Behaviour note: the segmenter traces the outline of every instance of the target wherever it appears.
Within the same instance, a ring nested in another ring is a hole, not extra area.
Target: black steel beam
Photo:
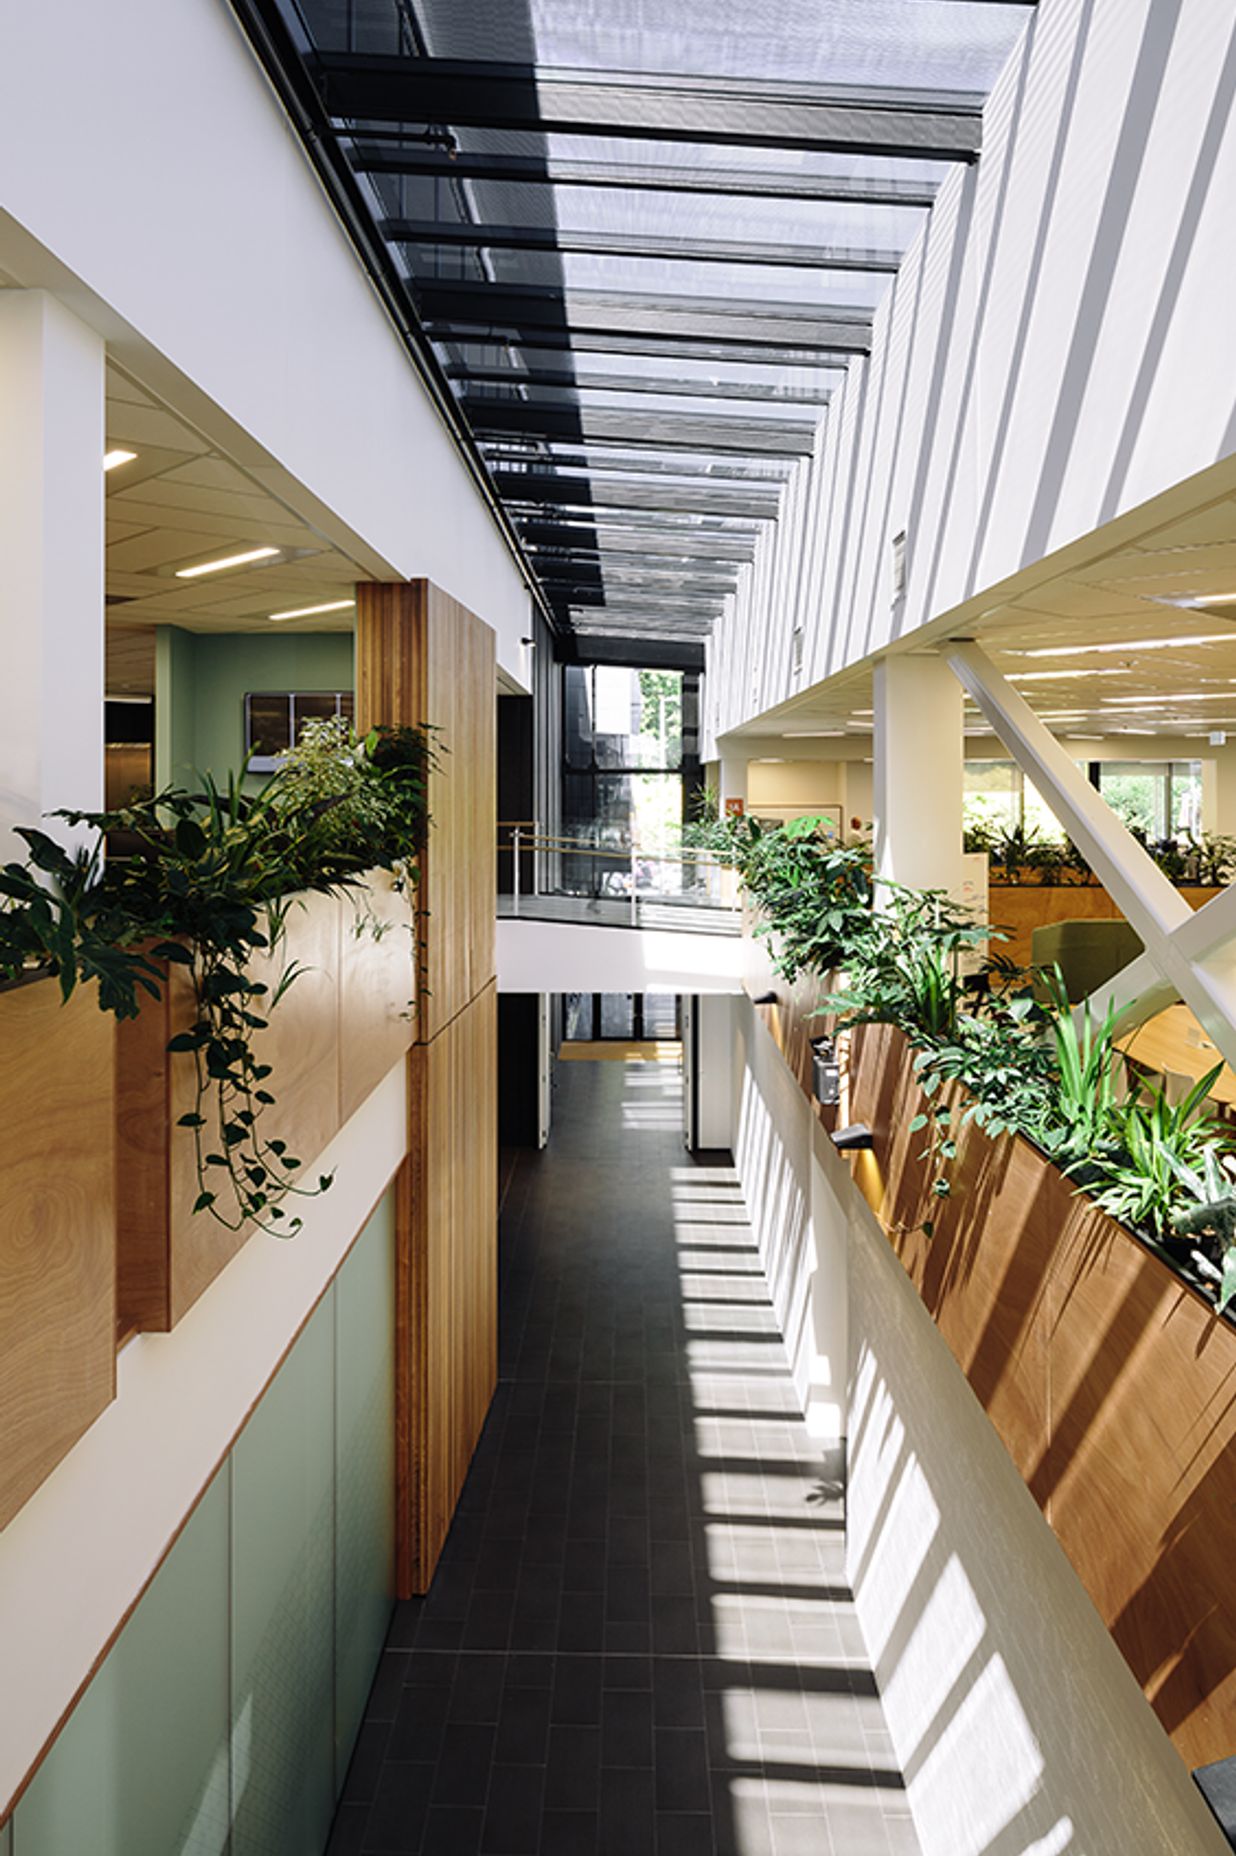
[[[614,598],[645,599],[656,605],[664,601],[676,601],[680,604],[714,604],[719,609],[720,602],[734,589],[730,585],[686,582],[663,589],[658,584],[638,583],[617,583],[582,580],[556,580],[541,578],[542,588],[552,603],[564,606],[604,606]]]
[[[842,175],[816,175],[799,172],[676,166],[667,164],[566,161],[547,156],[494,154],[419,146],[398,146],[399,130],[385,143],[369,132],[354,144],[349,157],[357,171],[461,180],[508,181],[524,185],[554,185],[633,192],[672,193],[930,208],[937,192],[936,181],[879,179]]]
[[[538,353],[569,354],[578,359],[588,355],[620,355],[626,358],[645,358],[726,365],[733,363],[770,368],[814,369],[830,372],[841,371],[852,357],[852,350],[806,349],[799,347],[768,347],[734,343],[719,344],[703,340],[682,340],[646,335],[632,339],[622,335],[586,334],[564,327],[556,331],[548,329],[522,334],[508,329],[496,335],[473,332],[452,333],[448,328],[434,337],[445,348],[452,364],[457,364],[458,352],[474,346],[484,348],[488,357],[494,345],[530,355]]]
[[[650,533],[647,525],[625,524],[620,516],[598,516],[595,529],[584,520],[577,527],[565,522],[526,520],[521,526],[521,537],[535,566],[554,555],[583,559],[626,554],[650,560],[662,556],[677,562],[700,558],[739,565],[752,559],[756,538],[755,534],[728,537],[712,533],[697,535],[694,531],[660,528]]]
[[[789,243],[759,244],[746,241],[676,237],[646,233],[591,232],[548,226],[478,224],[388,217],[379,227],[389,242],[403,245],[582,255],[865,273],[896,273],[905,254],[899,251],[801,245]]]
[[[553,407],[516,399],[466,398],[461,401],[475,434],[527,434],[583,444],[790,458],[810,457],[817,431],[813,423],[775,419],[763,420],[712,415],[658,414],[651,417],[601,409]]]
[[[641,636],[636,639],[589,630],[586,634],[570,634],[555,640],[554,661],[584,664],[608,664],[641,668],[660,668],[696,671],[704,669],[705,651],[703,640],[695,637]]]
[[[482,330],[487,341],[502,343],[508,332],[575,347],[587,336],[719,346],[852,354],[870,351],[872,312],[839,306],[795,306],[728,298],[703,298],[662,294],[561,289],[536,285],[479,284],[450,280],[416,279],[414,285],[427,327],[438,340],[477,340],[477,334],[463,335],[463,329]]]
[[[452,364],[444,370],[451,380],[472,384],[584,392],[598,392],[778,404],[826,406],[831,395],[826,391],[751,383],[665,377],[646,373],[634,375],[540,369],[522,371],[512,368],[480,367]]]
[[[496,472],[493,480],[498,493],[508,505],[547,506],[592,509],[618,508],[671,513],[745,517],[756,520],[775,520],[779,499],[743,496],[719,489],[715,491],[642,484],[610,483],[594,487],[585,479],[570,479],[548,474]]]
[[[394,54],[318,52],[312,60],[324,106],[334,119],[368,124],[383,122],[704,144],[760,147],[946,161],[973,161],[980,148],[982,99],[975,94],[782,83],[675,75],[561,71],[524,64],[419,58]]]
[[[600,455],[576,456],[562,449],[556,441],[548,441],[548,447],[518,449],[509,441],[482,441],[486,459],[493,468],[510,468],[530,463],[590,476],[639,475],[697,479],[708,482],[737,484],[753,488],[777,488],[788,480],[790,467],[784,459],[759,460],[757,468],[745,468],[740,464],[703,464],[677,460],[673,458],[606,456],[602,447]],[[776,476],[769,473],[780,467],[783,473]]]

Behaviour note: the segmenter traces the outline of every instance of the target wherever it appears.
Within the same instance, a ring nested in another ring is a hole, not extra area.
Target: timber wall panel
[[[1191,1767],[1227,1756],[1236,1742],[1236,1626],[1227,1592],[1236,1538],[1236,1331],[1159,1258],[1102,1214],[1026,1142],[967,1129],[951,1173],[950,1198],[933,1199],[925,1133],[907,1133],[912,1116],[930,1107],[915,1084],[909,1048],[900,1034],[882,1025],[851,1034],[850,1115],[872,1127],[874,1150],[855,1157],[855,1179],[1182,1757]],[[936,1220],[930,1239],[920,1229],[928,1215]]]
[[[400,1589],[424,1592],[436,1566],[497,1381],[497,1159],[496,986],[493,982],[433,1039],[411,1052],[410,1163],[406,1210],[411,1238],[403,1254],[398,1307],[407,1373],[401,1376],[400,1507],[411,1519],[404,1537]]]
[[[0,1177],[0,1529],[10,1519],[115,1395],[115,1022],[97,1008],[94,986],[81,986],[65,1006],[54,983],[42,980],[0,993],[0,1115],[3,1121],[5,1161]]]
[[[362,730],[377,724],[431,726],[437,759],[428,783],[431,826],[417,901],[418,950],[416,1040],[410,1055],[409,1157],[398,1187],[398,1590],[404,1596],[427,1589],[491,1398],[496,1377],[497,1218],[496,856],[497,700],[494,632],[438,588],[418,580],[402,585],[360,585],[357,590],[357,727]]]
[[[1035,927],[1077,920],[1124,919],[1114,900],[1099,883],[1041,885],[1034,881],[1017,884],[990,884],[986,917],[995,926],[1004,929],[1008,938],[992,944],[996,952],[1022,966],[1030,965],[1032,933]],[[1195,910],[1220,893],[1217,888],[1185,887],[1180,892]]]

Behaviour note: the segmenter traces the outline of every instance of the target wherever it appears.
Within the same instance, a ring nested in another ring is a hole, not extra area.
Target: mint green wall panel
[[[327,1296],[297,1341],[233,1450],[232,1622],[233,1856],[318,1856],[325,1843],[334,1802],[333,1753],[334,1327],[332,1296]]]
[[[393,1608],[395,1532],[395,1440],[394,1427],[395,1267],[394,1188],[387,1192],[341,1270],[335,1288],[337,1501],[336,1508],[336,1602],[335,1773],[337,1789],[342,1785]]]
[[[223,1856],[228,1848],[228,1470],[225,1465],[210,1486],[36,1776],[13,1816],[13,1856],[208,1856]]]
[[[156,628],[154,781],[157,789],[171,784],[192,786],[198,762],[196,727],[195,664],[197,635],[176,627],[162,626]]]
[[[12,1856],[11,1819],[0,1831],[0,1856]]]

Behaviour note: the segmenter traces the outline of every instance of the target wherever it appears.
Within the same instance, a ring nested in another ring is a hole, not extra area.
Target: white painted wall
[[[754,1008],[745,1000],[735,1003],[735,1159],[802,1394],[806,1333],[815,1335],[815,1359],[844,1362],[832,1389],[848,1459],[847,1567],[925,1856],[1222,1856],[1225,1840],[878,1225],[852,1184],[850,1164],[834,1151]],[[818,1433],[824,1394],[815,1390]]]
[[[256,1234],[169,1335],[138,1335],[119,1354],[117,1397],[0,1535],[0,1820],[7,1815],[18,1786],[152,1574],[380,1197],[406,1151],[406,1066],[401,1060],[321,1156],[320,1169],[336,1171],[330,1193],[304,1202],[302,1229],[293,1241]]]
[[[497,922],[496,962],[499,992],[662,991],[693,993],[737,993],[742,982],[743,940],[737,935],[703,934],[664,930],[636,930],[502,917]]]
[[[737,1000],[724,994],[698,996],[695,1005],[698,1047],[697,1099],[698,1111],[696,1138],[698,1146],[705,1149],[729,1149],[733,1136],[732,1094],[733,1020]]]
[[[980,164],[952,174],[877,314],[870,362],[854,364],[830,406],[812,459],[805,460],[714,636],[706,681],[705,755],[714,757],[716,736],[966,601],[1228,455],[1236,444],[1230,342],[1231,223],[1236,212],[1236,20],[1227,0],[1042,0],[987,106]],[[892,599],[892,537],[908,534],[906,595]],[[790,636],[800,623],[805,631],[802,676],[790,675]],[[810,552],[800,581],[782,568]]]
[[[845,1245],[845,1221],[835,1213],[836,1195],[826,1188],[830,1171],[844,1166],[746,994],[731,1003],[735,1042],[731,1072],[732,1151],[786,1345],[794,1380],[812,1434],[825,1446],[839,1446],[845,1435],[844,1393],[847,1351]]]
[[[517,641],[531,631],[529,597],[512,555],[412,366],[227,5],[220,0],[63,0],[56,6],[0,7],[0,69],[9,74],[0,119],[0,271],[23,285],[47,285],[104,335],[116,358],[379,578],[428,576],[496,628],[500,666],[526,687],[526,655]],[[66,133],[47,134],[49,98]]]
[[[10,828],[37,822],[64,841],[81,835],[43,817],[57,806],[99,810],[103,801],[104,588],[103,547],[104,349],[99,336],[46,292],[0,291],[0,655],[4,668],[5,718],[0,733],[0,861],[25,860],[28,848]]]

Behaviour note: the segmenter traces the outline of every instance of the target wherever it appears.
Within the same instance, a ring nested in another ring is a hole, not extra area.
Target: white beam
[[[1188,1004],[1227,1063],[1236,1068],[1236,910],[1229,892],[1206,906],[1200,928],[1187,902],[1077,768],[1071,757],[976,644],[967,641],[949,646],[946,657],[955,674],[1088,861],[1144,944],[1146,954],[1095,996],[1103,1011],[1109,996],[1125,1001],[1121,1021],[1128,1025],[1146,1016],[1173,992]]]

